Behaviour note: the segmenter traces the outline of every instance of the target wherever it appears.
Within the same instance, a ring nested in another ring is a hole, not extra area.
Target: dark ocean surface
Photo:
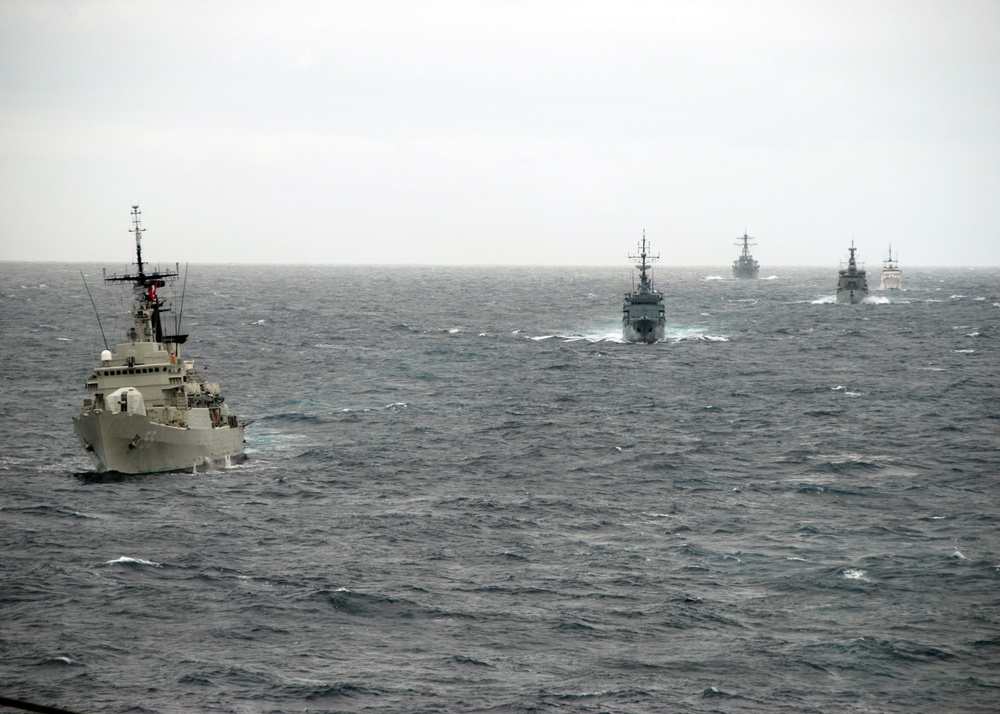
[[[668,340],[649,346],[619,342],[621,295],[630,288],[629,268],[515,268],[190,266],[184,307],[187,353],[220,384],[233,411],[250,419],[246,462],[209,472],[127,477],[98,476],[73,436],[71,419],[103,343],[80,273],[85,272],[111,343],[122,336],[120,288],[104,286],[98,265],[0,263],[0,615],[0,694],[86,713],[203,712],[996,712],[1000,694],[1000,269],[904,269],[904,291],[860,306],[832,305],[837,269],[763,269],[760,282],[725,280],[729,269],[658,269],[655,283],[666,294]]]

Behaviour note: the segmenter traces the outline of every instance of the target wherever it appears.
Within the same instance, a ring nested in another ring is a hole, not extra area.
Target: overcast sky
[[[162,262],[625,265],[644,229],[662,265],[728,265],[737,256],[736,237],[749,231],[762,266],[838,266],[853,239],[862,261],[876,267],[891,242],[903,265],[1000,265],[1000,3],[995,0],[579,1],[526,0],[263,2],[189,2],[0,0],[0,260],[129,261],[130,204],[140,203],[145,228],[144,257]]]

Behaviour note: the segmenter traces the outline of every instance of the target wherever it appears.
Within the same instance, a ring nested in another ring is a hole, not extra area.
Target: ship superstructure
[[[883,261],[880,286],[882,290],[897,290],[901,289],[901,270],[898,263],[898,254],[896,259],[893,258],[891,245],[890,243],[887,259]]]
[[[736,244],[738,246],[742,245],[742,250],[741,254],[733,264],[732,269],[732,274],[735,279],[757,279],[759,271],[759,264],[757,260],[753,258],[749,252],[749,246],[757,244],[749,242],[754,240],[745,232],[743,236],[739,238]]]
[[[148,270],[142,258],[140,212],[137,205],[131,208],[136,247],[136,272],[104,277],[107,283],[132,283],[133,293],[131,320],[124,342],[118,343],[113,351],[106,347],[86,384],[89,395],[74,417],[74,431],[98,470],[135,474],[190,469],[244,454],[244,427],[252,422],[232,415],[217,385],[196,374],[194,361],[182,358],[181,348],[188,336],[179,332],[179,321],[174,335],[165,333],[162,316],[171,309],[158,295],[158,290],[179,275],[177,271]]]
[[[652,343],[663,339],[665,332],[665,319],[664,300],[662,294],[653,288],[651,264],[660,257],[651,254],[644,230],[638,254],[628,256],[633,260],[639,261],[635,267],[640,271],[638,286],[633,285],[633,290],[624,296],[622,326],[623,338],[630,342]]]
[[[857,267],[855,254],[856,249],[852,241],[849,251],[850,256],[847,268],[843,268],[839,270],[836,298],[838,303],[849,304],[859,304],[868,296],[868,288],[866,271]]]

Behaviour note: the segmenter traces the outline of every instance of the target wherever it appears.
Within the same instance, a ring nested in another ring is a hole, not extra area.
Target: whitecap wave
[[[558,339],[568,342],[585,341],[593,343],[603,342],[620,343],[626,342],[619,331],[613,332],[605,332],[582,334],[550,334],[538,336],[528,336],[528,339],[535,341],[543,341],[553,339]]]
[[[689,340],[697,340],[713,342],[727,342],[731,340],[727,335],[717,335],[709,334],[706,328],[694,327],[687,328],[681,327],[667,327],[666,334],[664,340],[678,342]]]
[[[113,565],[117,564],[130,565],[136,565],[156,567],[162,567],[160,563],[155,562],[142,559],[123,556],[115,560],[106,561],[105,565]]]
[[[606,343],[629,344],[618,329],[612,332],[579,333],[567,334],[548,334],[536,336],[525,336],[531,341],[543,341],[555,339],[570,342],[586,341],[592,343]],[[709,334],[705,328],[667,327],[664,338],[659,342],[679,342],[687,340],[697,340],[711,342],[729,342],[730,338],[726,335]],[[516,330],[514,334],[519,334]]]
[[[560,336],[564,340],[570,342],[574,341],[601,342],[623,343],[625,341],[620,332],[616,331],[615,332],[587,334]]]

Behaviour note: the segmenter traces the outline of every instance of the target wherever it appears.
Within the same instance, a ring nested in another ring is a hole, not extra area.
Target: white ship
[[[858,269],[855,258],[856,249],[852,242],[849,252],[850,256],[847,268],[839,270],[836,298],[838,303],[849,304],[860,304],[868,295],[868,287],[865,269]]]
[[[99,471],[137,474],[179,470],[197,470],[198,466],[227,461],[244,453],[244,427],[252,422],[231,414],[217,385],[198,376],[193,361],[182,358],[180,347],[187,339],[187,334],[164,334],[161,315],[171,309],[157,296],[157,290],[166,286],[167,279],[178,277],[178,272],[148,271],[142,259],[140,213],[138,206],[132,206],[132,216],[136,245],[136,273],[104,277],[106,282],[132,283],[134,292],[131,314],[132,322],[124,342],[117,344],[114,350],[105,349],[86,384],[90,394],[74,417],[74,432]]]
[[[891,245],[890,243],[888,254],[888,258],[883,262],[883,266],[881,274],[881,290],[897,290],[901,289],[901,270],[898,264],[898,255],[895,261],[892,256]]]
[[[640,279],[638,287],[633,287],[633,291],[625,294],[623,305],[623,316],[622,320],[623,338],[630,342],[652,343],[663,339],[665,332],[665,315],[663,295],[653,288],[651,276],[651,263],[659,258],[649,253],[644,231],[638,255],[629,255],[631,259],[640,261],[636,266],[640,271]]]

